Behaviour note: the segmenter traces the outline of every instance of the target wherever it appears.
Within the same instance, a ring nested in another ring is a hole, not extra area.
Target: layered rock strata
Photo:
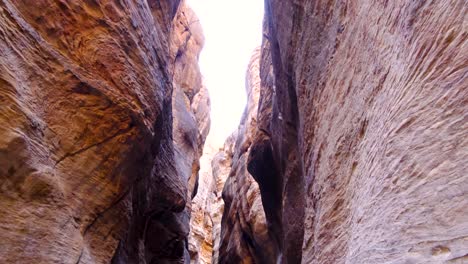
[[[307,0],[293,1],[267,0],[260,69],[261,87],[256,127],[249,153],[248,170],[258,183],[269,233],[278,250],[274,253],[275,263],[463,263],[468,261],[468,183],[467,178],[468,140],[466,136],[468,111],[467,66],[468,55],[465,1],[314,1]],[[230,255],[233,250],[247,252],[252,250],[250,237],[231,240],[231,246],[221,247],[220,256]],[[224,210],[223,220],[231,218],[234,222],[223,222],[222,230],[233,230],[232,226],[253,226],[256,222],[244,222],[244,218],[232,218],[230,210]],[[249,256],[241,259],[227,258],[225,263],[258,263]],[[247,205],[248,196],[239,198]]]
[[[197,61],[203,40],[197,20],[181,1],[18,1],[2,0],[0,4],[0,121],[0,216],[0,263],[180,263],[188,260],[187,242],[190,200],[196,191],[198,160],[209,125],[206,90],[202,86]]]

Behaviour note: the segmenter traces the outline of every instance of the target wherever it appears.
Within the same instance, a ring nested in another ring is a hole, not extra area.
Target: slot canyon
[[[467,0],[264,0],[264,14],[259,46],[253,50],[243,77],[246,103],[240,120],[228,120],[237,126],[222,144],[211,144],[208,134],[219,124],[212,121],[210,90],[220,89],[206,84],[198,61],[205,43],[203,25],[186,0],[0,0],[0,215],[0,264],[18,263],[113,264],[141,263],[242,264],[367,264],[468,263],[468,4]],[[237,50],[222,50],[235,55]],[[234,14],[241,21],[244,14]]]

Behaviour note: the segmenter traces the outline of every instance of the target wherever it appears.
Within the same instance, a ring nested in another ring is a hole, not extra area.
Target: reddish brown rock
[[[232,160],[229,176],[226,181],[222,194],[225,205],[221,224],[221,228],[219,252],[214,252],[219,254],[218,263],[274,263],[276,250],[269,234],[260,194],[260,190],[257,183],[247,170],[247,159],[251,150],[251,146],[252,138],[258,129],[256,120],[260,90],[259,64],[260,62],[260,49],[257,49],[254,53],[248,68],[246,81],[247,99],[247,105],[238,130]]]
[[[185,208],[194,190],[198,159],[209,124],[206,112],[207,93],[203,91],[197,61],[203,39],[198,25],[189,11],[178,1],[16,1],[2,0],[0,4],[0,119],[2,123],[0,133],[0,263],[110,263],[164,263],[182,261],[188,257],[186,239],[188,232],[189,212]],[[190,154],[181,158],[177,153],[190,150]]]
[[[463,263],[467,261],[468,213],[467,149],[468,83],[466,79],[468,54],[466,22],[466,3],[462,1],[314,1],[307,0],[292,1],[268,0],[266,4],[266,18],[260,70],[261,86],[256,134],[250,147],[248,169],[259,185],[268,226],[278,248],[277,263]],[[221,249],[220,255],[243,251],[250,253],[249,238],[236,237],[230,245]],[[232,226],[253,225],[239,218],[223,224],[222,229],[233,230]],[[240,259],[226,259],[226,263],[250,262],[247,253]],[[226,210],[223,218],[229,218],[233,214]]]

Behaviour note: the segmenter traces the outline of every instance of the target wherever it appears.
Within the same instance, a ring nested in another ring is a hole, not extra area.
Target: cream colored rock
[[[192,203],[192,212],[190,225],[191,231],[189,237],[189,248],[191,256],[191,263],[197,264],[212,263],[218,263],[218,257],[220,240],[221,224],[221,219],[224,207],[224,204],[221,196],[224,185],[231,169],[234,144],[237,136],[233,133],[226,141],[221,149],[217,149],[210,144],[210,138],[207,139],[208,142],[205,146],[203,155],[200,161],[201,165],[198,192]]]
[[[229,175],[223,188],[222,197],[225,204],[222,218],[219,249],[215,248],[215,253],[218,257],[215,263],[275,263],[274,259],[276,250],[267,229],[267,224],[263,208],[259,187],[257,183],[247,170],[247,159],[249,155],[252,138],[258,129],[256,119],[260,93],[260,78],[259,74],[260,58],[260,47],[254,52],[249,65],[246,78],[247,105],[238,130],[232,156],[232,160]]]

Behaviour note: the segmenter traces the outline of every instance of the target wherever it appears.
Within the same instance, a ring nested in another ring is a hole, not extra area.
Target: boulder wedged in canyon
[[[269,234],[278,251],[274,253],[275,263],[464,263],[468,261],[468,163],[467,117],[468,113],[467,65],[468,55],[466,17],[466,1],[315,1],[307,0],[291,1],[267,0],[260,67],[261,87],[257,117],[247,163],[248,170],[258,183]],[[231,236],[220,249],[220,256],[226,256],[224,263],[257,263],[252,256],[252,238],[265,232],[243,232],[243,227],[259,223],[242,217],[235,218],[230,210],[224,210],[222,233]],[[227,208],[233,206],[234,193],[243,191],[232,186],[245,186],[228,179],[225,187]],[[236,228],[247,237],[234,236]],[[235,153],[240,152],[243,145],[236,145]]]
[[[0,5],[0,119],[3,125],[0,129],[0,257],[2,263],[148,263],[177,263],[188,260],[187,240],[191,196],[195,193],[199,157],[209,126],[208,107],[208,95],[202,83],[197,60],[203,41],[200,27],[193,13],[180,1],[19,1],[1,0]]]

